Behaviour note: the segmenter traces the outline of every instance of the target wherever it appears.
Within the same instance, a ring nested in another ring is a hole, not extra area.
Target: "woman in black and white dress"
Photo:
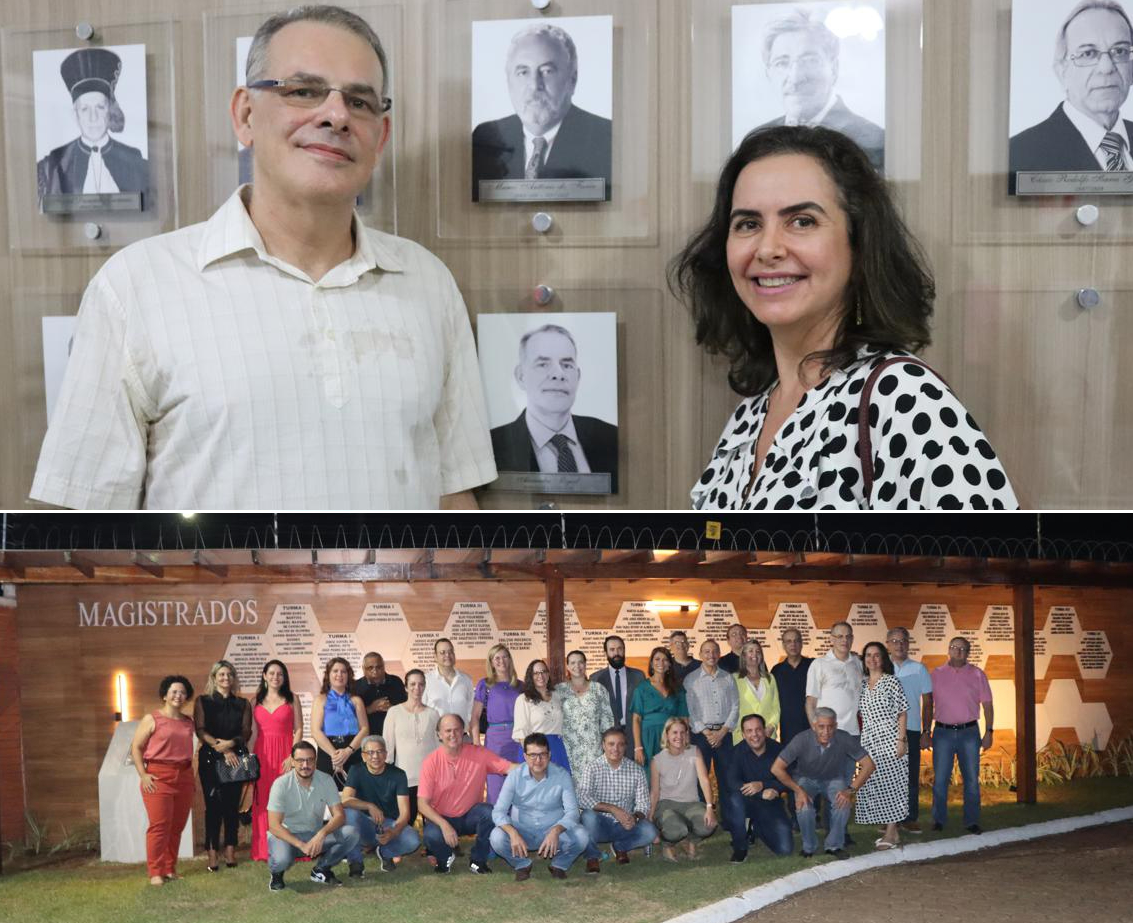
[[[976,423],[945,382],[912,355],[928,345],[935,286],[921,249],[904,225],[886,185],[862,151],[846,135],[823,128],[780,126],[749,133],[723,168],[711,218],[670,264],[670,285],[692,311],[698,343],[730,360],[729,384],[744,398],[729,419],[704,473],[690,492],[696,509],[1015,509],[1019,504],[995,453]]]
[[[895,677],[892,662],[884,645],[875,641],[865,645],[862,654],[866,674],[863,678],[859,703],[862,725],[861,744],[877,767],[858,792],[854,820],[859,824],[885,825],[885,834],[875,841],[876,849],[892,849],[899,843],[898,826],[908,815],[908,766],[907,721],[908,703],[900,681]]]

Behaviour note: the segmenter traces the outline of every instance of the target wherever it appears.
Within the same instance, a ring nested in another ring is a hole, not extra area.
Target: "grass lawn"
[[[551,879],[543,862],[537,862],[531,880],[516,884],[507,864],[494,858],[492,877],[474,877],[467,872],[467,843],[450,876],[436,876],[419,856],[406,859],[396,873],[382,874],[368,856],[365,879],[333,890],[308,882],[309,864],[299,864],[289,872],[285,892],[269,893],[266,865],[242,861],[239,868],[208,874],[203,857],[180,864],[184,879],[156,889],[148,885],[144,866],[104,865],[97,860],[69,861],[60,866],[17,872],[8,861],[0,881],[0,919],[5,921],[65,923],[152,923],[156,921],[277,921],[288,918],[322,921],[380,918],[395,923],[446,923],[450,921],[509,923],[534,920],[605,919],[613,906],[621,923],[655,923],[802,868],[809,862],[837,861],[827,858],[774,858],[758,844],[743,865],[730,866],[728,836],[721,830],[703,846],[703,860],[675,865],[634,852],[631,864],[622,868],[604,861],[600,876],[586,876],[580,859],[564,883]],[[1133,804],[1133,778],[1076,779],[1072,784],[1040,788],[1038,805],[1018,806],[1011,791],[984,789],[982,824],[988,831]],[[950,809],[950,825],[943,834],[923,833],[916,841],[963,834],[958,803]],[[858,845],[849,850],[854,854],[871,851],[875,830],[850,826]],[[929,812],[922,801],[922,823]],[[345,878],[345,864],[335,871]]]

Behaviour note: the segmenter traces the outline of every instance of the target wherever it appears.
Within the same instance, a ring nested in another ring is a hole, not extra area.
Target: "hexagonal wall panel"
[[[1052,727],[1073,727],[1081,743],[1093,745],[1098,750],[1106,747],[1113,728],[1113,723],[1105,703],[1084,703],[1081,699],[1077,684],[1074,680],[1060,679],[1051,681],[1044,702],[1036,705],[1036,746],[1041,749],[1049,741]]]
[[[271,639],[275,656],[286,663],[305,661],[309,662],[313,656],[320,640],[322,632],[312,606],[305,604],[281,604],[276,606],[267,630],[265,634]]]
[[[1013,607],[1004,605],[993,605],[986,607],[980,629],[969,637],[972,647],[969,660],[981,668],[985,666],[989,657],[1002,655],[1010,657],[1014,657],[1014,622]]]
[[[625,640],[627,657],[635,658],[648,657],[652,649],[660,643],[665,633],[658,613],[647,608],[645,601],[627,601],[622,603],[611,633],[619,635]]]
[[[229,638],[223,657],[234,665],[242,693],[253,693],[258,690],[264,664],[274,656],[270,637],[265,634],[233,634]]]
[[[721,645],[722,653],[727,653],[729,649],[726,639],[727,627],[741,621],[733,604],[729,602],[709,601],[701,605],[690,634],[691,638],[695,638],[694,656],[696,656],[700,645],[706,640],[716,640]]]
[[[1045,626],[1035,634],[1035,660],[1036,678],[1040,679],[1044,678],[1053,655],[1075,655],[1078,651],[1082,632],[1075,608],[1068,606],[1054,606],[1049,609]]]
[[[434,645],[439,638],[444,637],[443,633],[439,631],[412,632],[399,653],[399,658],[404,672],[414,669],[419,669],[427,672],[435,668]]]
[[[401,605],[396,602],[371,602],[365,606],[355,631],[357,643],[363,654],[372,651],[380,653],[385,660],[399,660],[412,634]]]
[[[993,705],[994,727],[998,730],[1016,730],[1016,708],[1015,685],[1013,680],[1003,679],[989,680],[993,698]],[[981,708],[980,717],[982,722],[983,714]]]
[[[488,602],[457,602],[453,606],[444,629],[444,636],[451,640],[455,648],[458,659],[485,659],[489,649],[497,642],[498,630]]]
[[[1112,650],[1104,631],[1087,631],[1082,634],[1077,655],[1079,670],[1083,679],[1105,679],[1112,659]]]
[[[948,641],[957,634],[954,627],[948,607],[942,604],[923,604],[920,608],[915,622],[910,634],[910,656],[920,659],[927,655],[947,655]]]
[[[351,632],[333,632],[324,633],[312,657],[312,665],[321,678],[325,670],[326,665],[332,658],[341,657],[349,662],[354,671],[354,676],[356,680],[362,677],[362,663],[364,652],[359,646],[355,633]]]
[[[500,630],[498,638],[499,642],[506,645],[512,655],[515,667],[521,679],[525,674],[527,665],[534,659],[546,659],[547,655],[545,638],[539,638],[530,632],[522,630]]]
[[[873,603],[856,603],[851,605],[846,620],[853,626],[854,632],[853,650],[861,652],[866,644],[875,641],[884,644],[887,632],[887,625],[880,605]]]
[[[803,642],[803,655],[814,656],[815,646],[819,633],[815,625],[808,603],[784,602],[777,605],[768,633],[770,649],[765,652],[767,662],[773,665],[783,658],[784,654],[780,641],[783,631],[789,628],[797,629],[801,633]]]

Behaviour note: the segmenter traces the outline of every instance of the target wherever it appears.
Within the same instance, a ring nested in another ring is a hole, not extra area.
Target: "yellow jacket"
[[[780,719],[780,704],[776,680],[772,675],[763,680],[764,684],[769,686],[762,701],[758,699],[752,685],[747,678],[735,675],[739,704],[739,715],[736,727],[733,731],[733,744],[739,744],[743,740],[741,724],[744,717],[750,714],[759,714],[764,718],[768,738],[776,738]]]

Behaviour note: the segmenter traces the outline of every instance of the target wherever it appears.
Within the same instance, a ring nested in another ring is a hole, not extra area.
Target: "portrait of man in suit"
[[[1133,82],[1133,26],[1123,6],[1115,0],[1082,0],[1070,10],[1055,36],[1053,68],[1065,96],[1047,118],[1009,138],[1009,168],[1013,193],[1016,171],[1127,171],[1133,168],[1129,147],[1133,134],[1133,122],[1120,116]]]
[[[60,74],[71,98],[79,136],[68,143],[54,148],[37,163],[38,200],[49,194],[104,194],[122,192],[145,192],[149,183],[148,164],[141,151],[112,137],[125,129],[125,117],[115,95],[123,64],[120,56],[108,48],[90,47],[75,50],[65,57],[60,66]]]
[[[763,33],[761,47],[762,59],[769,81],[781,96],[785,114],[757,127],[761,128],[782,125],[823,126],[847,135],[861,147],[878,170],[884,167],[884,128],[851,110],[836,91],[839,74],[840,39],[819,17],[798,7],[770,22]]]
[[[612,152],[612,121],[581,108],[572,102],[578,82],[578,53],[572,36],[558,24],[541,22],[523,28],[512,37],[506,56],[505,71],[508,93],[515,114],[478,124],[473,131],[473,201],[480,201],[480,181],[509,179],[518,180],[589,178],[605,179],[605,198],[609,200]]]
[[[575,338],[566,327],[547,322],[521,336],[514,378],[526,396],[526,407],[513,421],[490,430],[497,467],[501,471],[538,471],[548,473],[609,473],[612,477],[612,491],[617,492],[617,427],[598,418],[572,413],[582,373]]]

